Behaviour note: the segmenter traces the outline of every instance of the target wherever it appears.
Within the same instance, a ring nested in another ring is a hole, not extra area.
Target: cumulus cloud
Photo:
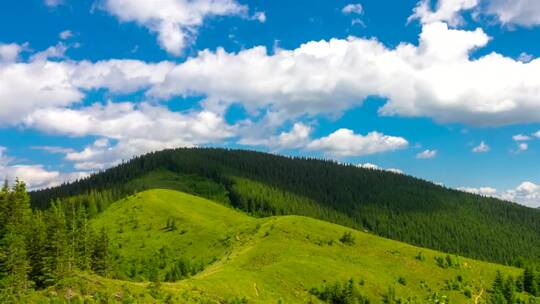
[[[33,146],[30,148],[36,150],[40,150],[53,154],[65,154],[69,153],[74,152],[74,149],[70,148],[61,147],[55,146]]]
[[[516,134],[518,135],[515,135],[511,138],[515,141],[528,141],[532,139],[530,136],[521,134]]]
[[[4,123],[15,123],[36,108],[71,106],[83,99],[87,90],[106,89],[114,93],[126,93],[145,89],[149,98],[166,99],[176,96],[206,96],[204,107],[214,111],[221,111],[234,103],[240,103],[250,111],[270,108],[290,120],[303,115],[314,116],[322,114],[335,115],[357,106],[369,96],[387,97],[387,102],[379,111],[380,115],[427,116],[441,122],[459,122],[473,125],[492,126],[520,123],[540,122],[540,80],[534,76],[540,72],[540,60],[536,59],[526,63],[494,53],[473,59],[469,58],[470,51],[485,46],[490,38],[481,30],[455,30],[440,22],[423,25],[418,46],[404,43],[391,50],[375,39],[350,38],[306,43],[293,50],[280,49],[270,55],[265,47],[256,47],[231,54],[221,49],[214,52],[206,50],[182,63],[176,64],[169,62],[150,63],[134,60],[109,60],[96,62],[63,60],[52,61],[43,59],[27,62],[12,62],[0,64],[0,120]]]
[[[534,26],[540,24],[540,4],[535,0],[440,0],[436,1],[428,0],[421,0],[415,8],[411,17],[409,17],[409,21],[416,19],[420,20],[423,24],[442,21],[447,22],[454,27],[463,24],[462,14],[467,11],[472,12],[473,17],[484,15],[489,17],[493,16],[500,24],[508,26],[518,25],[528,27]],[[436,8],[432,9],[432,2],[436,2]]]
[[[102,8],[118,18],[122,22],[135,22],[147,28],[152,32],[157,33],[159,43],[163,49],[174,55],[181,55],[183,49],[192,43],[195,38],[198,29],[203,23],[206,18],[218,16],[247,16],[248,7],[242,5],[233,0],[161,0],[158,5],[151,1],[127,0],[104,0],[102,4]],[[262,13],[258,13],[257,19],[264,23],[266,16]]]
[[[0,178],[5,178],[12,183],[17,178],[25,182],[30,190],[55,186],[63,183],[85,177],[89,174],[82,172],[62,173],[58,171],[50,171],[41,165],[30,165],[18,164],[15,159],[8,157],[6,154],[7,149],[0,146]]]
[[[472,152],[477,153],[483,153],[488,152],[490,151],[490,147],[483,141],[481,141],[479,145],[474,147],[472,150]]]
[[[519,153],[526,151],[529,147],[527,143],[518,143],[517,146],[516,151],[514,152]]]
[[[525,63],[527,63],[534,59],[534,56],[530,54],[523,52],[518,56],[518,61]]]
[[[540,24],[540,3],[535,0],[491,0],[487,2],[487,6],[486,13],[495,16],[502,25],[518,25],[528,27],[538,25]]]
[[[383,115],[428,116],[442,122],[459,122],[475,125],[500,125],[540,121],[540,112],[536,110],[540,105],[540,80],[535,76],[540,70],[540,60],[535,59],[526,64],[494,52],[473,60],[468,57],[470,52],[487,44],[490,38],[480,29],[470,31],[449,29],[445,23],[436,22],[424,25],[418,46],[402,43],[394,49],[389,49],[374,39],[350,38],[346,40],[333,39],[329,41],[309,42],[293,50],[279,50],[271,56],[263,46],[241,51],[235,54],[219,49],[215,52],[203,51],[171,70],[164,82],[156,85],[148,92],[151,96],[166,98],[177,95],[194,94],[206,95],[212,101],[228,104],[239,101],[250,109],[271,106],[292,115],[330,113],[339,113],[362,102],[366,97],[375,95],[388,98],[388,102],[378,111]]]
[[[66,159],[76,163],[76,168],[83,170],[93,170],[105,168],[137,155],[152,151],[183,146],[186,147],[218,142],[235,135],[234,127],[227,124],[221,116],[209,111],[182,113],[173,112],[164,107],[151,105],[147,103],[137,104],[127,102],[121,103],[96,104],[78,109],[48,109],[38,110],[28,116],[25,122],[25,127],[37,129],[54,134],[60,134],[74,136],[98,136],[102,138],[80,151],[66,151]],[[114,145],[107,138],[115,140]]]
[[[475,194],[486,196],[491,196],[496,197],[497,193],[497,189],[490,187],[482,187],[478,188],[466,187],[461,187],[457,189],[459,190]]]
[[[540,138],[540,130],[536,132],[532,135],[535,136],[536,138]]]
[[[401,170],[396,168],[382,168],[377,165],[370,163],[362,163],[364,164],[359,164],[357,165],[358,167],[372,170],[379,170],[386,171],[398,174],[403,174],[405,173]]]
[[[433,150],[427,149],[423,151],[418,153],[416,156],[417,159],[430,159],[435,158],[438,152],[437,150]]]
[[[256,20],[262,23],[265,23],[267,19],[265,12],[255,12],[255,13],[251,18],[252,20]]]
[[[437,1],[437,5],[435,10],[431,9],[432,0],[421,0],[414,9],[413,14],[409,17],[409,21],[417,19],[425,24],[430,23],[443,21],[453,26],[456,26],[461,24],[463,20],[460,14],[462,11],[474,9],[479,4],[480,0],[441,0]]]
[[[459,187],[458,190],[471,193],[480,195],[493,197],[501,199],[518,203],[533,208],[540,207],[540,186],[532,182],[528,181],[524,181],[519,185],[516,188],[504,191],[498,191],[497,189],[490,187],[482,187],[478,188],[470,187]]]
[[[64,0],[45,0],[44,2],[46,6],[51,7],[56,7],[64,3]]]
[[[501,198],[508,200],[517,202],[525,205],[531,207],[540,207],[540,185],[534,183],[529,181],[524,181],[519,186],[512,190],[508,190],[501,194]]]
[[[239,140],[239,144],[250,145],[260,145],[268,147],[272,149],[286,149],[303,148],[310,142],[310,135],[312,131],[312,127],[299,122],[294,124],[290,131],[284,131],[277,135],[269,136],[265,136],[256,132],[252,134],[249,134],[245,137]],[[250,126],[244,126],[244,128],[250,128]]]
[[[348,4],[342,8],[342,13],[345,14],[353,14],[362,15],[363,13],[363,6],[359,3],[351,3],[353,4]]]
[[[364,136],[356,134],[351,130],[347,129],[340,129],[329,135],[315,140],[314,140],[307,145],[307,149],[312,150],[322,151],[330,155],[339,157],[360,156],[402,149],[408,146],[408,141],[401,137],[388,136],[378,132],[371,132]]]
[[[50,61],[50,57],[62,57],[66,47],[61,44],[34,54],[28,62],[15,61],[23,46],[17,45],[0,45],[0,125],[17,124],[24,120],[26,116],[38,109],[59,108],[70,106],[83,100],[86,95],[86,91],[96,89],[107,89],[114,93],[127,93],[146,88],[163,81],[167,73],[174,65],[169,62],[162,62],[154,64],[133,60],[111,60],[92,63],[87,61],[76,62],[69,60]]]
[[[70,30],[66,30],[62,31],[59,35],[59,38],[63,40],[66,40],[72,37],[73,37],[73,32]]]
[[[20,53],[23,49],[23,46],[14,43],[8,44],[1,44],[0,42],[0,64],[4,63],[12,63],[16,61],[19,57]]]

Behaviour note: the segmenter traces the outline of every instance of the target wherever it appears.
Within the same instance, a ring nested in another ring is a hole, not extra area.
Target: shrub
[[[351,232],[344,232],[344,233],[340,239],[339,239],[341,243],[345,244],[346,245],[350,245],[348,246],[355,244],[355,239]]]

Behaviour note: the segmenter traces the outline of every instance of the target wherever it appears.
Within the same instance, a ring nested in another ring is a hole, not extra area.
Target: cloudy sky
[[[438,0],[406,1],[384,0],[343,1],[181,0],[25,0],[5,2],[0,13],[0,175],[25,179],[33,189],[72,180],[149,151],[182,146],[213,146],[252,149],[284,154],[330,158],[367,167],[402,172],[470,192],[502,197],[530,206],[540,206],[540,3],[535,0]]]

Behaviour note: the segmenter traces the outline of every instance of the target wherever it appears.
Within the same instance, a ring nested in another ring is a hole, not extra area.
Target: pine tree
[[[78,268],[82,270],[90,270],[92,263],[92,246],[90,236],[90,227],[88,222],[88,218],[84,206],[80,206],[77,212],[76,221],[76,253],[76,263]]]
[[[69,270],[69,254],[68,235],[66,231],[66,221],[64,212],[61,203],[57,201],[46,211],[47,235],[47,239],[46,254],[44,260],[44,281],[46,285],[52,285],[58,282],[62,278],[66,277]]]
[[[32,217],[32,220],[30,224],[30,231],[28,237],[28,242],[27,246],[28,250],[28,255],[31,267],[30,278],[36,285],[39,288],[45,287],[44,276],[44,263],[46,255],[47,233],[47,225],[45,224],[43,211],[35,211]]]
[[[533,270],[529,267],[528,267],[524,270],[523,279],[523,290],[533,295],[537,295],[537,288],[535,280],[535,275]]]
[[[516,289],[514,280],[510,275],[504,283],[503,291],[502,292],[505,298],[508,303],[514,303],[515,301],[515,293]]]
[[[25,184],[18,180],[10,191],[6,183],[2,190],[1,201],[3,217],[4,224],[1,231],[0,240],[0,285],[2,292],[2,298],[8,298],[12,297],[19,298],[30,286],[30,281],[28,275],[31,269],[26,248],[27,246],[27,236],[31,213],[29,197],[27,193]]]
[[[109,261],[109,243],[108,236],[104,228],[103,228],[97,237],[95,238],[92,259],[92,269],[97,273],[103,276],[107,277],[110,268]]]

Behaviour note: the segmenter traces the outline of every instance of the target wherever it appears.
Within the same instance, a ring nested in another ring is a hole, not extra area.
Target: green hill
[[[96,293],[103,299],[127,303],[149,302],[192,303],[266,303],[320,303],[314,288],[320,292],[336,283],[346,286],[349,279],[354,279],[354,288],[365,298],[376,304],[395,293],[395,300],[387,303],[471,303],[480,295],[478,303],[484,303],[488,296],[497,271],[516,277],[523,272],[518,269],[455,256],[394,241],[334,224],[300,216],[282,216],[255,218],[217,203],[195,196],[171,190],[149,190],[132,195],[113,204],[89,223],[97,230],[107,230],[113,260],[107,276],[118,278],[114,280],[81,273],[78,278],[35,295],[34,300],[49,298],[61,298],[68,294],[73,299],[96,298]],[[159,288],[148,280],[163,282]],[[339,303],[361,303],[357,302],[334,302]]]
[[[112,202],[135,192],[156,187],[175,189],[205,197],[244,210],[257,217],[281,215],[303,215],[370,232],[388,238],[424,247],[483,260],[507,264],[522,265],[524,261],[540,262],[540,210],[525,207],[493,198],[484,197],[446,188],[409,176],[382,171],[365,169],[323,160],[285,157],[257,152],[219,149],[176,149],[147,154],[78,182],[32,193],[32,205],[43,208],[52,201],[78,195],[90,210],[103,210]],[[93,207],[91,200],[100,203]]]

